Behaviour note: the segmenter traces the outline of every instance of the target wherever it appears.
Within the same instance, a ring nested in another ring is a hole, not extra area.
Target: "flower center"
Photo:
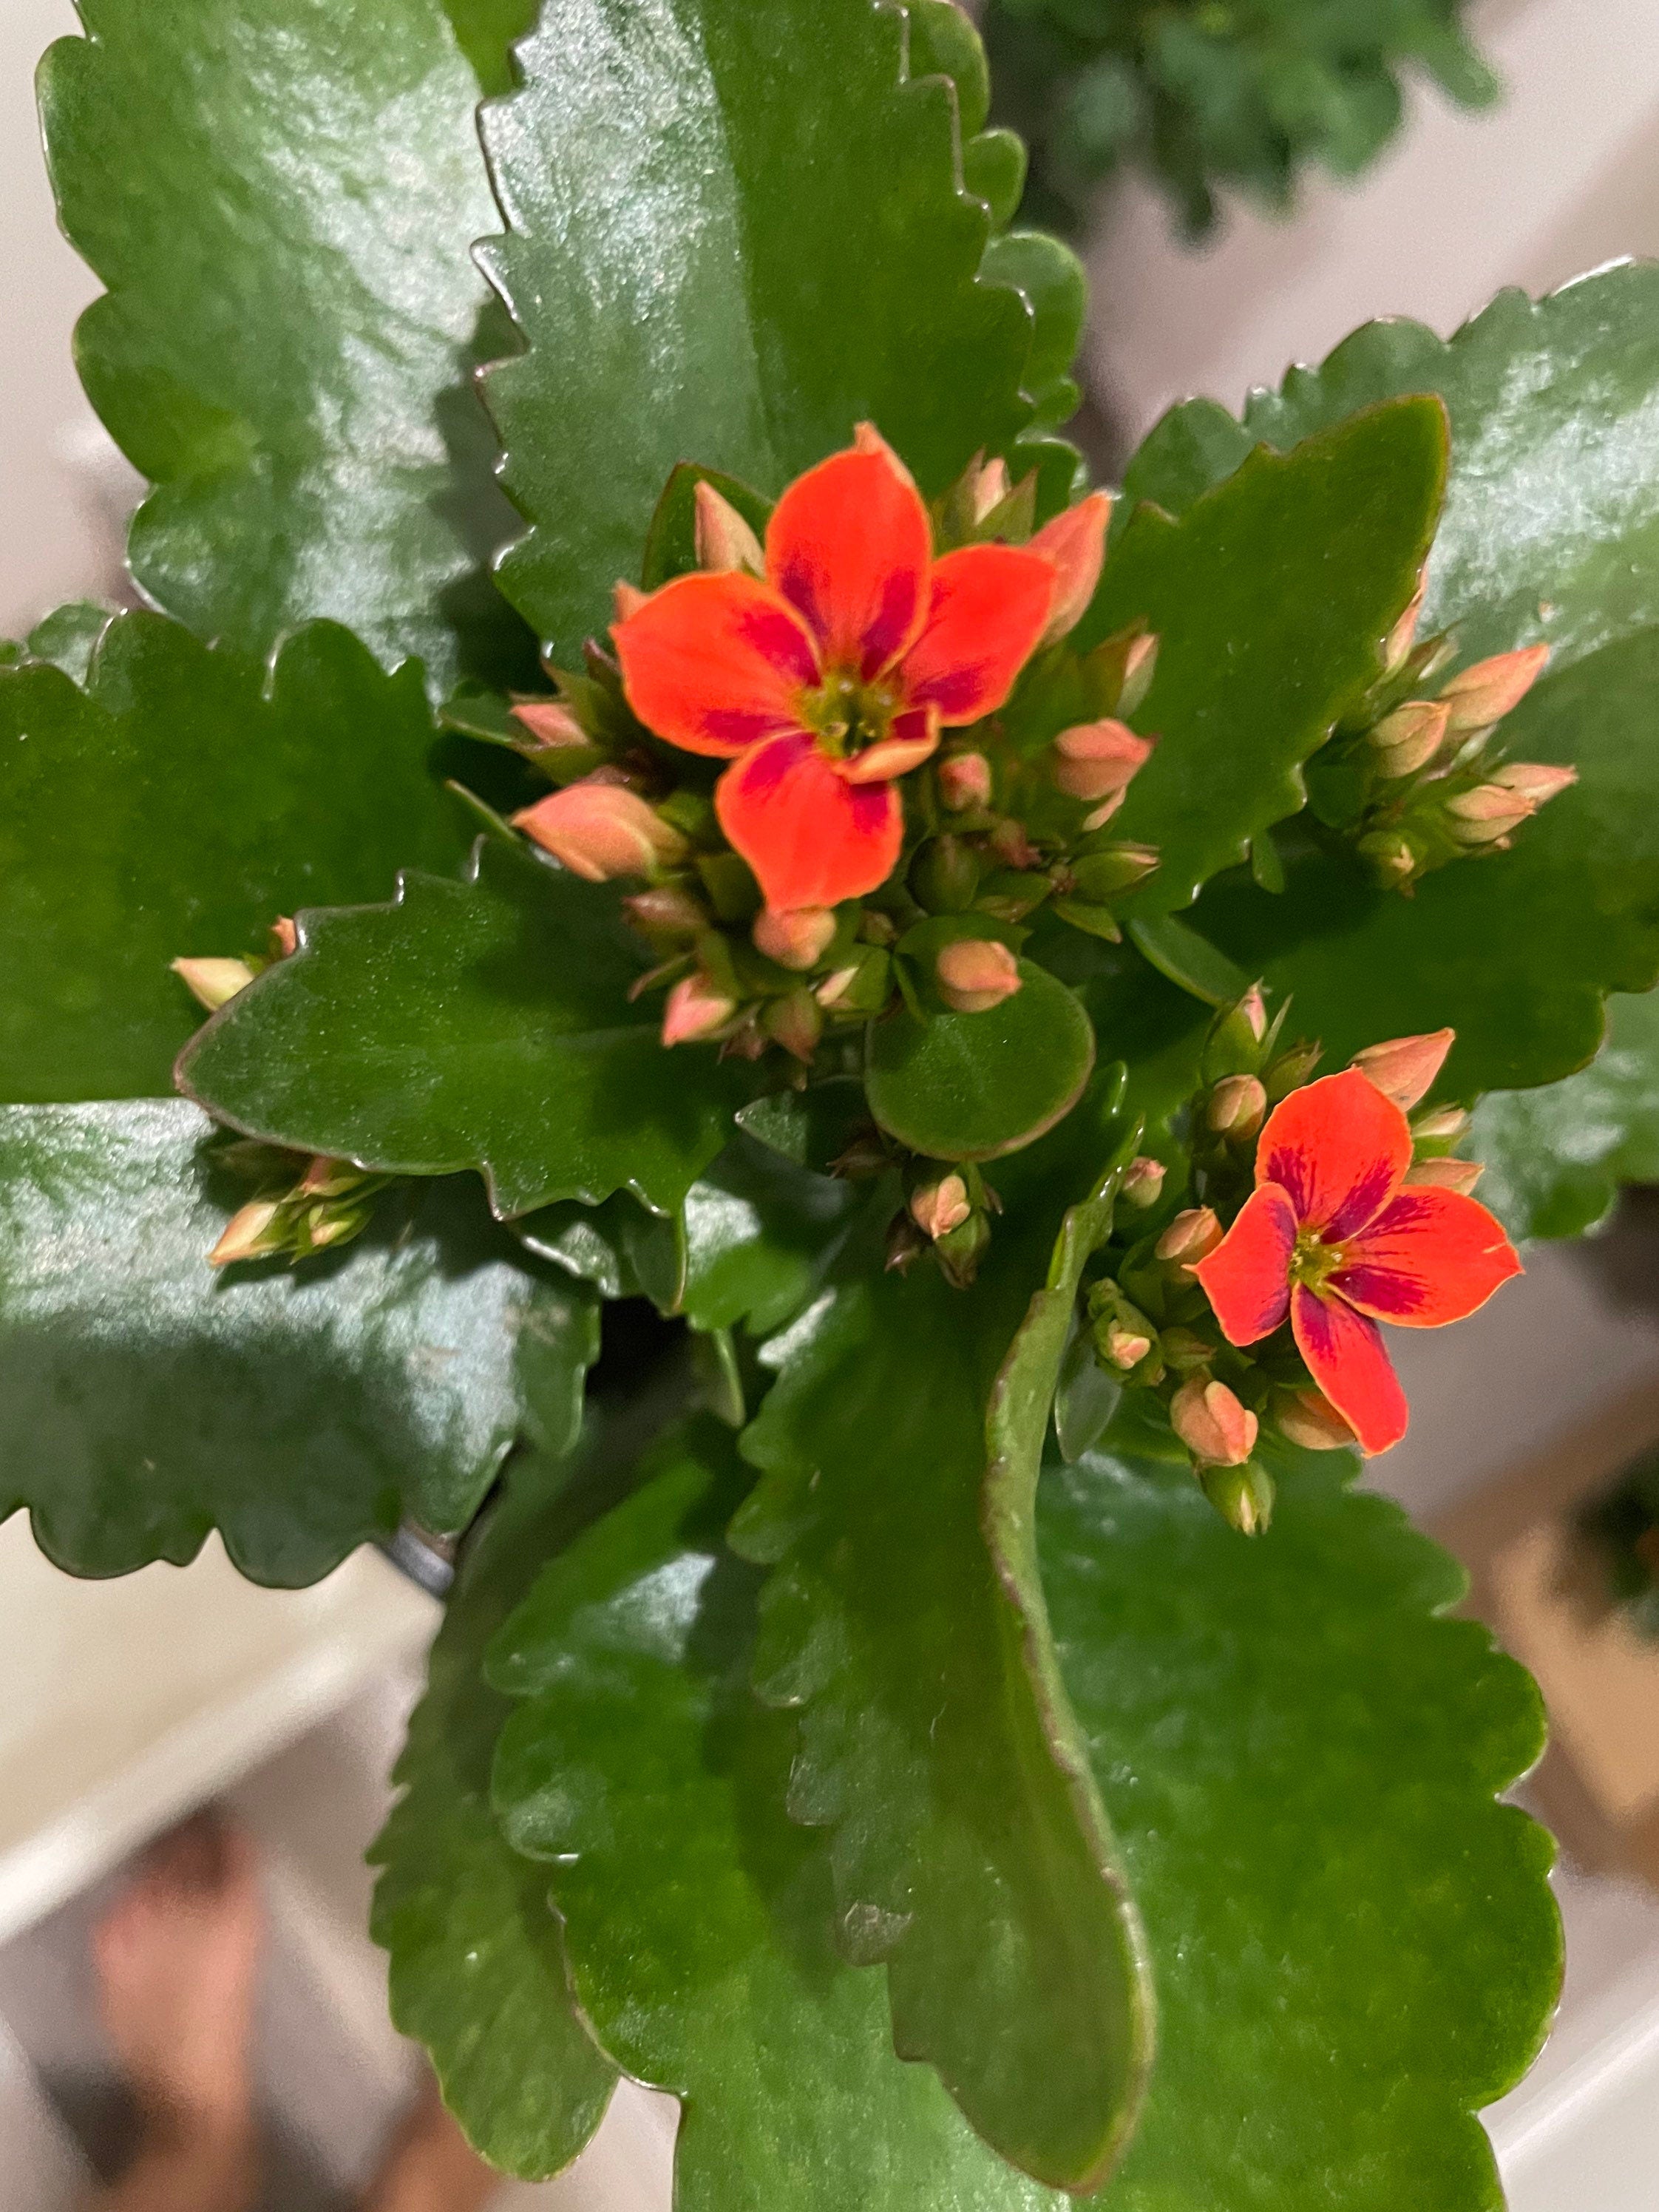
[[[1289,1279],[1315,1291],[1320,1291],[1329,1277],[1340,1268],[1347,1253],[1345,1245],[1327,1243],[1316,1230],[1304,1227],[1297,1231],[1290,1262]]]
[[[866,683],[854,669],[830,668],[820,688],[801,694],[800,710],[804,725],[813,733],[821,749],[833,758],[847,757],[884,739],[889,736],[891,720],[901,702],[891,685],[879,682]]]

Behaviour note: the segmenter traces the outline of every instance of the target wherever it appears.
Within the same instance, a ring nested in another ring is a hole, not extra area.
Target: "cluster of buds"
[[[906,1204],[890,1225],[886,1263],[889,1269],[905,1273],[922,1254],[931,1252],[949,1283],[965,1289],[974,1279],[991,1237],[991,1217],[1001,1210],[998,1196],[971,1163],[947,1164],[915,1158],[905,1168]]]
[[[1424,594],[1421,588],[1387,644],[1383,675],[1310,773],[1310,800],[1322,818],[1350,835],[1379,884],[1407,891],[1425,873],[1468,854],[1506,850],[1516,829],[1577,780],[1572,769],[1504,759],[1498,744],[1500,725],[1528,694],[1547,662],[1550,648],[1540,644],[1495,656],[1442,679],[1455,648],[1446,633],[1419,643],[1414,634]]]
[[[1286,1000],[1270,1020],[1260,984],[1251,986],[1238,1000],[1219,1009],[1212,1023],[1200,1057],[1201,1086],[1186,1109],[1187,1133],[1196,1188],[1212,1205],[1228,1206],[1241,1201],[1249,1185],[1257,1137],[1272,1107],[1310,1078],[1322,1056],[1319,1043],[1299,1040],[1285,1043],[1283,1034],[1290,1006]]]
[[[1406,1182],[1448,1188],[1467,1195],[1472,1194],[1484,1170],[1480,1163],[1454,1157],[1454,1148],[1471,1127],[1468,1112],[1454,1104],[1419,1108],[1438,1078],[1455,1038],[1450,1028],[1395,1040],[1362,1050],[1351,1063],[1409,1115],[1414,1152]]]

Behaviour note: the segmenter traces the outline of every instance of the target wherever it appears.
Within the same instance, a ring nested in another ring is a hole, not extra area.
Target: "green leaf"
[[[241,1267],[216,1277],[206,1257],[247,1190],[204,1151],[209,1124],[179,1100],[0,1109],[0,1516],[27,1506],[41,1549],[72,1573],[111,1576],[160,1559],[184,1564],[216,1527],[234,1562],[255,1581],[289,1587],[319,1580],[360,1541],[389,1534],[406,1513],[434,1531],[465,1526],[519,1434],[529,1426],[555,1449],[568,1446],[598,1335],[590,1300],[573,1285],[526,1265],[469,1179],[380,1197],[370,1230],[344,1249],[294,1268]]]
[[[40,97],[63,228],[109,289],[80,323],[76,359],[89,397],[123,451],[156,487],[132,527],[132,569],[148,595],[198,633],[263,655],[296,622],[327,616],[351,626],[388,666],[419,653],[437,697],[463,666],[489,675],[533,666],[524,635],[489,581],[487,564],[514,523],[492,477],[495,444],[471,382],[475,364],[511,344],[468,249],[495,218],[474,122],[478,86],[437,0],[380,0],[372,9],[313,0],[82,0],[88,37],[58,41],[42,66]],[[495,39],[472,0],[479,52]]]
[[[593,1205],[624,1187],[658,1212],[673,1212],[726,1139],[744,1078],[710,1050],[665,1051],[654,1011],[626,997],[647,957],[621,921],[615,887],[592,885],[518,848],[481,840],[466,882],[410,874],[392,905],[309,913],[301,918],[300,947],[217,1013],[180,1060],[180,1083],[221,1119],[265,1139],[404,1174],[434,1175],[473,1167],[485,1176],[496,1211],[510,1217],[573,1196]]]
[[[1156,677],[1135,720],[1160,740],[1114,820],[1114,834],[1159,848],[1161,866],[1123,903],[1130,911],[1158,913],[1185,906],[1208,877],[1245,859],[1250,841],[1304,805],[1300,768],[1380,671],[1382,641],[1413,596],[1433,534],[1445,470],[1445,421],[1436,401],[1421,398],[1376,408],[1281,455],[1261,450],[1176,520],[1143,507],[1119,538],[1076,641],[1082,649],[1141,619],[1161,638]]]
[[[777,1568],[763,1595],[755,1678],[763,1698],[800,1709],[800,1742],[789,1786],[794,1818],[829,1828],[842,1951],[860,1965],[886,1960],[896,2049],[933,2062],[973,2124],[1005,2155],[1042,2180],[1075,2188],[1099,2181],[1132,2125],[1147,2056],[1151,2025],[1139,1942],[1097,1796],[1078,1763],[1019,1517],[1060,1364],[1045,1292],[1034,1334],[1008,1363],[988,1441],[987,1404],[1042,1268],[1054,1217],[1014,1202],[972,1291],[952,1291],[935,1268],[851,1281],[817,1304],[768,1355],[782,1370],[744,1443],[763,1480],[732,1528],[738,1550]]]
[[[529,31],[538,14],[538,0],[443,0],[443,6],[461,50],[471,65],[486,95],[503,94],[513,88],[515,79],[510,57],[512,46]]]
[[[1219,1521],[1184,1471],[1101,1457],[1046,1474],[1040,1518],[1042,1562],[1064,1674],[1120,1843],[1158,1971],[1159,2048],[1146,2112],[1119,2174],[1097,2200],[1103,2212],[1303,2212],[1316,2203],[1361,2212],[1500,2212],[1491,2145],[1473,2113],[1517,2080],[1540,2043],[1559,1985],[1560,1928],[1546,1881],[1551,1840],[1516,1809],[1493,1801],[1538,1754],[1543,1716],[1533,1686],[1474,1622],[1437,1618],[1462,1595],[1462,1575],[1389,1503],[1346,1488],[1353,1464],[1343,1455],[1285,1455],[1272,1532],[1246,1545]]]
[[[116,614],[116,609],[95,601],[68,602],[42,619],[31,632],[26,646],[29,659],[54,665],[77,684],[84,685],[97,644]]]
[[[1194,930],[1171,915],[1145,916],[1128,924],[1130,940],[1159,973],[1189,995],[1212,1007],[1235,1002],[1249,989],[1252,979]]]
[[[1065,495],[1076,460],[1065,447],[1013,448],[1034,419],[1026,386],[1034,322],[1019,293],[978,276],[989,231],[986,209],[961,186],[955,92],[940,76],[905,82],[905,16],[866,0],[693,0],[641,7],[632,0],[547,0],[538,30],[520,50],[524,89],[484,114],[485,141],[509,234],[487,249],[486,263],[530,343],[529,356],[492,374],[488,396],[509,453],[506,483],[532,528],[502,565],[502,587],[561,656],[608,623],[611,580],[635,575],[648,523],[670,469],[687,459],[732,473],[771,497],[871,418],[898,448],[931,496],[956,479],[977,449],[1044,462],[1053,501]]]
[[[859,1194],[851,1185],[792,1164],[765,1146],[741,1132],[687,1194],[684,1215],[687,1266],[681,1309],[698,1329],[716,1330],[743,1323],[757,1334],[779,1328],[809,1301],[832,1263],[859,1210]]]
[[[871,1110],[882,1127],[917,1152],[944,1159],[989,1159],[1008,1153],[1039,1138],[1077,1103],[1094,1066],[1094,1038],[1079,998],[1044,969],[1021,960],[1022,988],[994,1007],[970,1014],[940,1012],[923,1019],[907,1011],[870,1027],[866,1081]]]
[[[544,1561],[581,1525],[568,1465],[535,1455],[513,1462],[501,1496],[465,1553],[428,1661],[427,1684],[392,1778],[402,1794],[368,1856],[379,1868],[370,1932],[390,1955],[391,2008],[395,2025],[428,2050],[447,2101],[479,2152],[501,2171],[534,2180],[556,2173],[582,2149],[603,2113],[617,2077],[574,2012],[558,1923],[547,1905],[545,1878],[507,1845],[491,1812],[489,1782],[496,1738],[511,1705],[483,1681],[483,1660],[488,1643],[530,1587]]]
[[[548,1569],[493,1647],[492,1680],[526,1701],[502,1733],[496,1765],[496,1799],[513,1842],[542,1860],[564,1924],[577,1998],[603,2045],[633,2074],[682,2096],[674,2203],[684,2212],[1038,2212],[1061,2201],[1007,2167],[975,2138],[930,2069],[902,2064],[892,2051],[880,1975],[842,1965],[828,1940],[833,1903],[822,1844],[783,1816],[793,1727],[757,1705],[747,1686],[758,1577],[723,1547],[720,1533],[748,1479],[717,1424],[704,1419],[650,1454],[633,1495],[583,1532]]]
[[[0,672],[0,960],[9,980],[0,1001],[0,1097],[22,1102],[154,1095],[169,1088],[172,1061],[202,1017],[168,963],[176,956],[234,956],[265,951],[270,923],[299,904],[385,896],[400,865],[452,867],[465,851],[459,818],[428,773],[436,733],[416,672],[386,677],[363,647],[333,626],[316,625],[287,640],[270,670],[231,649],[207,649],[180,628],[149,613],[128,613],[108,623],[83,692],[56,668],[33,665]]]

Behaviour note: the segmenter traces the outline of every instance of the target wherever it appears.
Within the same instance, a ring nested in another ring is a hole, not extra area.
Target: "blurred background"
[[[17,1519],[0,1536],[0,2204],[6,2212],[68,2212],[119,2147],[111,2059],[98,2032],[86,1933],[135,1850],[202,1802],[227,1800],[259,1842],[273,1940],[260,2003],[260,2084],[277,2155],[266,2201],[287,2212],[346,2204],[412,2093],[417,2062],[386,2025],[384,1967],[365,1934],[369,1881],[361,1856],[386,1808],[389,1771],[439,1603],[377,1553],[361,1553],[315,1590],[273,1594],[241,1583],[214,1541],[189,1570],[158,1566],[116,1584],[76,1584],[43,1563]],[[1528,2082],[1487,2115],[1516,2212],[1651,2212],[1659,2192],[1659,1659],[1620,1617],[1591,1620],[1561,1595],[1563,1530],[1659,1433],[1659,1210],[1637,1193],[1601,1234],[1577,1247],[1534,1249],[1526,1278],[1469,1325],[1400,1347],[1414,1410],[1410,1439],[1369,1474],[1471,1565],[1474,1604],[1543,1680],[1556,1744],[1525,1792],[1567,1845],[1557,1880],[1570,1936],[1567,1993],[1555,2038]],[[1222,192],[1214,228],[1195,246],[1154,181],[1127,169],[1085,203],[1094,306],[1087,360],[1093,444],[1122,456],[1174,399],[1202,392],[1231,406],[1375,314],[1413,315],[1447,335],[1504,284],[1541,292],[1616,256],[1659,252],[1659,9],[1651,0],[1492,0],[1468,10],[1467,31],[1502,88],[1495,104],[1465,108],[1423,78],[1407,82],[1403,125],[1361,179],[1306,175],[1288,221]],[[10,274],[0,316],[0,637],[76,595],[121,597],[120,534],[139,486],[82,398],[70,358],[74,321],[100,288],[57,233],[33,123],[32,68],[49,40],[77,27],[69,0],[4,0],[0,8],[0,263]],[[642,2092],[623,2094],[579,2167],[545,2191],[508,2191],[501,2202],[584,2212],[666,2212],[674,2107]]]

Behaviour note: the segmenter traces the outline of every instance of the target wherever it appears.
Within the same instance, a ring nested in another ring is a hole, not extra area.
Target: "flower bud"
[[[782,910],[765,908],[753,921],[751,938],[758,951],[783,967],[799,972],[806,972],[817,965],[836,937],[837,924],[835,912],[830,908],[811,907]]]
[[[1383,655],[1385,673],[1393,676],[1401,669],[1411,654],[1427,589],[1426,567],[1420,574],[1417,592],[1385,640]]]
[[[623,580],[618,580],[613,588],[613,601],[617,623],[624,623],[644,605],[649,595]]]
[[[962,939],[944,946],[936,957],[935,970],[939,994],[953,1011],[962,1013],[975,1013],[993,1009],[1023,988],[1015,956],[1005,944],[988,939]]]
[[[554,700],[528,700],[517,702],[511,710],[514,718],[520,722],[543,750],[555,751],[575,748],[591,748],[593,741],[567,707]]]
[[[994,823],[989,836],[989,844],[996,858],[1007,868],[1017,872],[1034,869],[1040,864],[1041,854],[1030,840],[1023,824],[1012,817],[1004,817]]]
[[[736,1002],[715,988],[704,975],[696,973],[677,982],[668,994],[661,1035],[665,1047],[705,1039],[724,1026],[737,1012]]]
[[[1246,1408],[1226,1384],[1195,1373],[1175,1391],[1169,1411],[1175,1432],[1202,1467],[1238,1467],[1247,1461],[1255,1446],[1259,1427],[1257,1417]]]
[[[966,1288],[974,1282],[980,1263],[990,1243],[992,1231],[989,1221],[984,1212],[975,1212],[967,1219],[939,1237],[933,1247],[946,1280],[955,1288]]]
[[[914,489],[915,479],[911,472],[896,452],[872,422],[861,422],[854,427],[854,448],[860,453],[878,454],[887,461],[893,472],[902,483]]]
[[[885,738],[833,764],[842,781],[855,786],[870,782],[891,781],[908,773],[930,757],[937,749],[940,736],[936,723],[924,735],[912,738]]]
[[[1177,1373],[1186,1373],[1200,1368],[1206,1370],[1216,1355],[1216,1346],[1190,1328],[1176,1327],[1164,1330],[1160,1340],[1161,1350],[1169,1366]]]
[[[1282,1435],[1291,1443],[1310,1450],[1325,1450],[1351,1447],[1356,1441],[1353,1431],[1322,1392],[1311,1387],[1284,1390],[1274,1401],[1274,1419]]]
[[[694,541],[697,567],[704,571],[724,572],[744,570],[757,576],[764,574],[764,555],[756,533],[734,507],[707,480],[699,478],[695,486]]]
[[[1184,1277],[1189,1274],[1191,1267],[1209,1255],[1221,1243],[1224,1233],[1219,1221],[1212,1208],[1203,1206],[1177,1212],[1159,1237],[1155,1247],[1156,1258],[1176,1269]]]
[[[1550,647],[1541,644],[1495,656],[1466,669],[1442,686],[1440,697],[1450,704],[1449,732],[1458,736],[1493,725],[1508,714],[1528,694],[1549,659]]]
[[[1106,535],[1112,504],[1109,495],[1097,490],[1052,520],[1029,541],[1029,550],[1043,555],[1055,567],[1055,583],[1049,616],[1041,642],[1048,645],[1067,634],[1079,622],[1094,596],[1103,562]]]
[[[1121,841],[1101,851],[1085,854],[1072,864],[1071,872],[1078,892],[1088,900],[1104,902],[1122,895],[1152,874],[1160,864],[1158,848]]]
[[[268,1255],[281,1249],[282,1238],[270,1234],[280,1210],[280,1200],[257,1200],[247,1202],[233,1217],[209,1255],[210,1264],[216,1267]]]
[[[295,1195],[315,1199],[337,1197],[357,1188],[368,1179],[365,1170],[354,1167],[349,1162],[332,1156],[319,1155],[312,1158],[305,1174],[296,1188]]]
[[[816,1001],[826,1013],[848,1016],[872,1015],[879,1012],[885,1004],[890,993],[891,963],[888,952],[872,946],[857,958],[831,972],[815,990]]]
[[[216,1011],[255,980],[255,970],[245,961],[231,958],[177,958],[169,964],[198,1000],[210,1013]]]
[[[294,920],[286,916],[279,916],[271,927],[270,937],[275,957],[281,958],[292,956],[297,949],[297,932]]]
[[[1446,800],[1444,810],[1449,830],[1458,843],[1474,848],[1501,842],[1534,811],[1532,803],[1494,781],[1486,781]]]
[[[956,836],[946,833],[924,842],[913,861],[907,881],[912,895],[930,915],[964,913],[972,904],[980,883],[980,866],[974,850]]]
[[[1130,1163],[1123,1176],[1119,1194],[1126,1204],[1144,1210],[1155,1206],[1161,1195],[1167,1172],[1165,1164],[1150,1156],[1137,1156]]]
[[[1402,886],[1416,873],[1418,859],[1409,842],[1396,833],[1378,830],[1360,837],[1356,850],[1369,864],[1377,881],[1385,887]]]
[[[978,467],[973,473],[970,497],[971,517],[975,524],[982,522],[1007,496],[1011,488],[1006,462],[1000,458],[994,458]]]
[[[681,858],[687,849],[684,840],[635,793],[619,784],[585,780],[556,792],[511,817],[514,824],[573,872],[592,882],[605,881],[619,876],[651,874],[658,866]]]
[[[1322,1056],[1322,1047],[1318,1042],[1301,1040],[1273,1060],[1264,1074],[1264,1085],[1269,1102],[1276,1103],[1309,1080]]]
[[[1451,710],[1446,702],[1409,701],[1395,710],[1372,728],[1368,737],[1377,755],[1377,768],[1385,779],[1396,780],[1413,775],[1428,764],[1440,750],[1447,732]]]
[[[960,1174],[953,1172],[919,1187],[912,1194],[908,1204],[911,1218],[927,1237],[935,1241],[966,1222],[973,1211],[965,1181]]]
[[[1247,1074],[1235,1074],[1224,1078],[1212,1089],[1205,1116],[1208,1128],[1236,1143],[1246,1142],[1259,1132],[1266,1115],[1267,1101],[1265,1088],[1258,1078]]]
[[[988,807],[993,790],[991,769],[986,756],[976,750],[950,755],[939,762],[936,772],[941,803],[952,812]]]
[[[1255,1072],[1260,1064],[1269,1027],[1260,984],[1253,984],[1239,1000],[1218,1010],[1211,1024],[1201,1057],[1201,1071],[1206,1083],[1213,1083],[1226,1074]]]
[[[1275,1493],[1273,1480],[1264,1470],[1253,1464],[1233,1467],[1206,1467],[1200,1473],[1200,1484],[1213,1509],[1237,1532],[1249,1538],[1264,1533],[1271,1524]]]
[[[1354,1056],[1351,1065],[1366,1076],[1375,1087],[1403,1109],[1409,1109],[1425,1096],[1439,1074],[1455,1040],[1455,1030],[1447,1028],[1430,1033],[1398,1038],[1366,1048]]]
[[[1413,1162],[1404,1179],[1407,1185],[1430,1186],[1448,1189],[1466,1195],[1471,1194],[1484,1172],[1484,1163],[1449,1158],[1434,1158]]]
[[[1118,1320],[1112,1320],[1097,1342],[1104,1362],[1121,1372],[1128,1373],[1145,1358],[1152,1349],[1153,1339],[1150,1334]]]
[[[1159,644],[1158,635],[1143,632],[1131,640],[1125,650],[1122,678],[1116,704],[1119,715],[1126,716],[1134,712],[1144,700],[1150,688],[1156,671]]]
[[[1435,1109],[1414,1121],[1412,1125],[1412,1134],[1417,1142],[1454,1142],[1464,1133],[1469,1126],[1470,1117],[1466,1109],[1452,1106]]]
[[[650,940],[667,946],[694,940],[708,925],[708,917],[703,907],[687,890],[672,885],[657,885],[623,899],[622,907],[633,926]]]
[[[1120,799],[1153,750],[1152,740],[1140,738],[1121,721],[1109,718],[1090,724],[1078,725],[1063,732],[1054,740],[1052,773],[1055,785],[1067,795],[1083,801]]]
[[[769,1002],[761,1018],[764,1033],[805,1066],[812,1063],[823,1030],[823,1017],[811,993],[803,986]]]
[[[1494,784],[1528,803],[1529,811],[1534,811],[1577,782],[1578,771],[1573,767],[1516,762],[1502,766],[1494,772],[1490,780]]]

